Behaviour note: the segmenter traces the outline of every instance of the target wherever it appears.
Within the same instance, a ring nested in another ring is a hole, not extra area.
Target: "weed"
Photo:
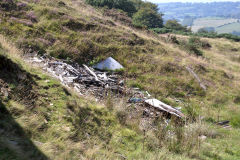
[[[231,117],[230,123],[233,127],[238,128],[240,127],[240,116],[237,114],[233,114]]]

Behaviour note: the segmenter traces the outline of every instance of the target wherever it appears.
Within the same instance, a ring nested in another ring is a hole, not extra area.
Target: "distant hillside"
[[[240,17],[240,12],[239,8],[240,6],[240,2],[214,2],[212,3],[159,3],[158,5],[160,9],[161,12],[165,14],[164,18],[167,20],[169,19],[173,19],[182,20],[189,17],[196,18],[212,16],[224,17],[231,18],[235,18],[239,19]]]

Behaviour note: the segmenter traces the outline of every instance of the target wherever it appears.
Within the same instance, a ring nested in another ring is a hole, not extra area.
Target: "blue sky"
[[[158,3],[173,2],[213,2],[217,1],[218,2],[229,1],[240,2],[240,0],[147,0],[154,3]]]

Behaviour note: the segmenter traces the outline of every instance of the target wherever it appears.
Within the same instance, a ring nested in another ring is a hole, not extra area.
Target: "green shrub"
[[[170,35],[168,41],[170,41],[170,42],[175,44],[179,44],[179,42],[176,36],[171,35],[171,37]]]
[[[203,27],[205,28],[200,28],[198,31],[198,33],[214,33],[215,32],[215,28],[213,27]]]
[[[220,38],[224,38],[236,41],[236,42],[240,42],[240,36],[234,35],[227,33],[223,33],[225,34],[220,34],[216,37]]]
[[[172,29],[173,30],[187,32],[188,31],[187,27],[183,26],[180,24],[175,20],[168,20],[165,25],[166,28],[168,29]]]
[[[185,47],[190,54],[193,54],[197,56],[202,56],[203,54],[201,50],[200,51],[200,46],[199,42],[200,44],[200,39],[196,37],[191,37],[187,43],[186,45],[185,43]]]
[[[164,28],[152,28],[154,29],[149,29],[152,31],[158,34],[164,34],[169,33],[173,31],[172,29]]]

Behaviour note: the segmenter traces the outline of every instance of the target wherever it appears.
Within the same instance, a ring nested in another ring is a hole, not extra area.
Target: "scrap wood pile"
[[[124,81],[120,79],[120,77],[118,74],[99,71],[94,70],[93,68],[89,67],[86,65],[81,66],[75,63],[74,64],[70,64],[66,63],[63,61],[57,60],[53,58],[39,57],[34,57],[30,59],[31,63],[36,63],[41,64],[43,65],[43,69],[50,73],[51,73],[51,75],[60,80],[62,84],[68,87],[73,87],[80,95],[92,94],[98,98],[102,98],[107,95],[109,91],[111,91],[117,94],[124,94],[125,90],[123,86],[124,85]]]
[[[152,99],[150,94],[147,91],[143,92],[136,88],[132,88],[128,89],[124,87],[124,82],[121,78],[121,76],[113,72],[109,73],[110,72],[97,71],[92,68],[85,65],[81,66],[76,63],[72,64],[65,63],[64,61],[57,60],[51,57],[49,58],[43,57],[37,58],[39,57],[34,57],[29,60],[33,63],[43,64],[43,68],[48,72],[61,81],[65,86],[74,88],[79,94],[84,95],[91,94],[95,96],[100,99],[106,97],[109,91],[116,93],[118,96],[125,95],[131,97],[128,102],[143,107],[144,114],[150,115],[159,116],[160,112],[169,117],[173,116],[183,118],[184,116],[180,111],[156,99]],[[105,68],[123,68],[120,64],[110,57],[104,61],[95,66]]]

